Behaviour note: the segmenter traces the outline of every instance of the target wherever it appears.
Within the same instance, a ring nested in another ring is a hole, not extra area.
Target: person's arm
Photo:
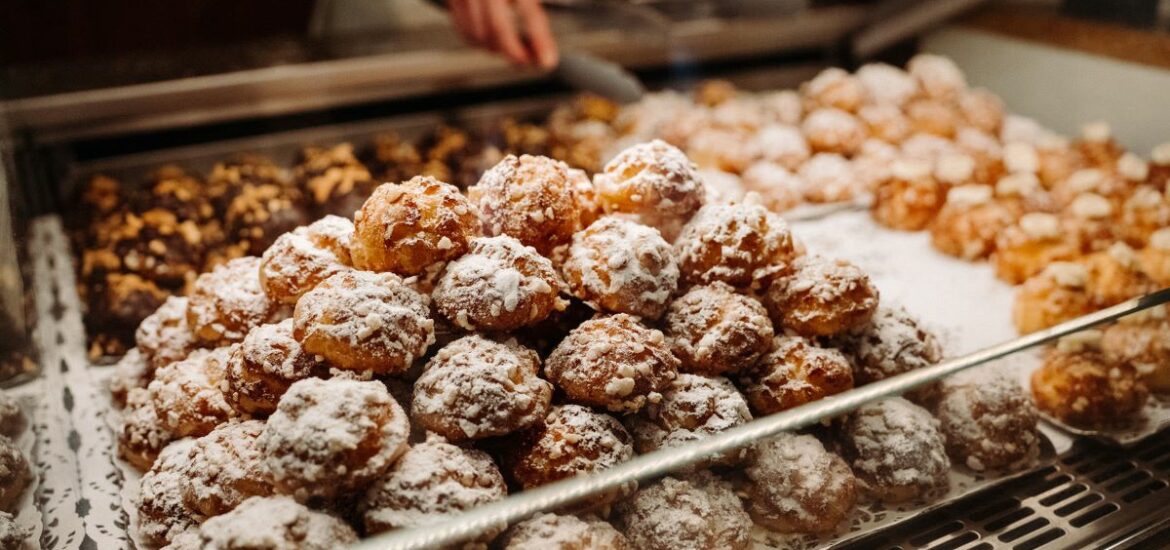
[[[558,51],[556,42],[552,34],[547,15],[539,0],[447,0],[450,16],[457,30],[468,42],[502,54],[516,64],[537,66],[548,69],[555,67],[558,62]]]

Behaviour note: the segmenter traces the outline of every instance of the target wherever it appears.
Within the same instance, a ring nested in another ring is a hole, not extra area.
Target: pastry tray
[[[60,216],[45,216],[34,221],[30,248],[34,258],[38,319],[38,341],[42,349],[43,383],[52,406],[70,439],[39,442],[58,454],[59,464],[77,475],[42,476],[46,484],[63,486],[38,489],[38,496],[49,491],[61,501],[60,512],[50,516],[43,539],[86,536],[101,548],[134,546],[127,532],[131,519],[124,504],[137,473],[116,458],[108,395],[102,382],[110,369],[92,364],[87,355],[70,248]],[[890,231],[874,224],[861,201],[786,213],[798,238],[825,254],[848,259],[870,274],[886,299],[902,304],[938,333],[950,356],[965,354],[1016,337],[1010,321],[1012,288],[996,280],[987,264],[971,264],[938,254],[928,245],[929,234]],[[208,171],[215,162],[235,152],[261,152],[288,166],[301,146],[346,141],[363,144],[382,132],[395,131],[405,138],[418,137],[440,123],[457,123],[475,129],[486,129],[499,117],[541,117],[565,97],[549,97],[463,109],[433,112],[132,155],[71,166],[65,182],[72,185],[97,172],[112,174],[130,185],[159,165],[173,161],[194,170]],[[758,539],[769,547],[835,546],[906,521],[965,496],[988,489],[1027,472],[1003,478],[985,479],[952,469],[952,490],[941,501],[922,507],[891,511],[859,506],[850,525],[859,528],[824,539],[809,540],[760,532]],[[1048,438],[1041,464],[1071,447],[1072,440],[1065,433],[1041,426]],[[1023,377],[1035,366],[1024,353],[1005,361]]]

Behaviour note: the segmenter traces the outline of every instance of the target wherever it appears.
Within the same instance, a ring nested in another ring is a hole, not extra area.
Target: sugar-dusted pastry
[[[1015,216],[1005,205],[993,199],[993,187],[985,185],[974,184],[952,187],[948,193],[946,203],[930,225],[931,241],[935,248],[949,255],[968,260],[982,259],[991,255],[995,248],[997,235],[1015,221]]]
[[[799,336],[781,335],[774,339],[772,350],[753,367],[745,369],[740,376],[740,386],[753,410],[760,416],[771,414],[792,408],[851,389],[855,383],[849,359],[838,350],[819,346],[807,339]]]
[[[755,298],[738,293],[726,283],[717,282],[709,285],[693,287],[671,303],[665,318],[664,330],[673,352],[681,361],[679,368],[683,371],[711,375],[736,372],[754,365],[769,350],[774,331],[766,310]]]
[[[615,506],[614,522],[616,527],[626,535],[633,547],[650,550],[711,549],[745,549],[750,547],[751,521],[730,484],[707,472],[701,472],[684,477],[667,477],[649,485]]]
[[[878,292],[866,275],[854,265],[842,260],[833,260],[817,256],[801,256],[792,262],[791,267],[771,285],[763,299],[776,325],[808,337],[833,335],[862,326],[870,320],[878,304]]]
[[[280,400],[277,410],[271,415],[257,441],[277,492],[290,495],[302,502],[329,501],[363,489],[383,474],[406,449],[410,428],[406,414],[381,382],[336,378],[325,380],[310,378],[294,383]]]
[[[928,411],[901,398],[891,398],[862,406],[850,415],[842,426],[840,435],[842,452],[866,491],[879,500],[890,504],[934,498],[948,489],[950,464],[939,422]]]
[[[680,362],[670,351],[670,346],[662,332],[645,326],[627,313],[593,318],[573,329],[548,357],[545,366],[545,375],[572,402],[604,408],[617,412],[635,412],[646,405],[661,400],[661,393],[676,376]]]
[[[745,472],[749,480],[747,505],[748,511],[757,524],[782,533],[831,533],[852,512],[857,500],[857,482],[850,468],[842,458],[826,450],[822,443],[813,436],[782,433],[757,445],[754,459],[746,467]]]
[[[1055,215],[1041,212],[1031,212],[1021,216],[1018,221],[1003,230],[996,238],[995,250],[991,258],[997,277],[1011,284],[1019,284],[1043,271],[1052,262],[1067,262],[1080,257],[1079,245],[1067,236],[1062,226],[1061,220]]]
[[[915,159],[901,159],[892,163],[889,174],[877,183],[871,208],[873,219],[879,223],[891,228],[909,231],[921,230],[928,226],[947,199],[946,186],[932,175],[931,165],[928,161]]]
[[[946,380],[942,383],[941,396],[935,410],[945,439],[947,451],[954,463],[961,464],[975,471],[1016,471],[1030,466],[1038,458],[1041,436],[1037,428],[1038,416],[1030,399],[1018,382],[1003,371],[982,369],[963,372]]]
[[[640,222],[657,229],[670,240],[705,202],[705,192],[696,167],[680,150],[659,139],[625,149],[606,164],[604,171],[593,178],[599,201],[606,212],[631,214]]]
[[[563,284],[551,261],[511,236],[502,235],[494,237],[481,237],[472,241],[468,253],[447,265],[432,293],[436,308],[454,324],[467,330],[506,331],[533,325],[542,321],[555,311],[563,310],[568,304],[560,295]]]
[[[813,151],[850,155],[856,153],[860,148],[867,135],[866,129],[862,122],[855,116],[845,111],[830,107],[823,107],[810,111],[802,123],[801,130]]]
[[[627,538],[606,521],[583,519],[574,516],[543,513],[514,525],[497,542],[503,550],[545,550],[550,547],[566,550],[632,550],[633,548]]]
[[[241,341],[252,328],[268,322],[278,321],[282,313],[277,304],[268,298],[260,284],[259,271],[262,259],[250,256],[232,260],[227,263],[199,276],[193,284],[188,298],[187,323],[196,340],[203,346],[220,346]]]
[[[1031,375],[1032,394],[1037,408],[1042,412],[1068,424],[1085,428],[1101,428],[1132,423],[1139,419],[1149,395],[1149,390],[1132,364],[1107,355],[1101,351],[1101,334],[1097,331],[1087,331],[1065,339],[1045,356],[1044,364]]]
[[[1013,320],[1018,332],[1025,334],[1043,329],[1091,312],[1094,308],[1093,302],[1087,291],[1089,280],[1089,272],[1084,265],[1068,262],[1053,262],[1041,272],[1025,281],[1018,289],[1013,308]]]
[[[274,412],[281,397],[294,382],[310,377],[328,377],[329,365],[321,356],[307,352],[293,336],[293,320],[287,319],[279,323],[262,325],[253,329],[238,346],[234,346],[227,360],[224,395],[225,399],[240,413],[264,416]]]
[[[584,230],[574,235],[561,269],[570,293],[599,310],[640,316],[649,319],[657,319],[664,313],[678,285],[680,273],[676,253],[656,229],[635,222],[623,217],[607,216],[598,220]]]
[[[334,216],[328,216],[305,227],[301,227],[277,237],[274,243],[263,252],[259,269],[260,282],[271,301],[292,306],[307,292],[335,273],[348,269],[351,262],[349,249],[354,233],[353,224],[347,219]]]
[[[589,196],[582,196],[580,174],[571,170],[565,163],[547,158],[525,155],[518,157],[509,155],[485,173],[478,183],[468,189],[468,196],[478,208],[484,234],[490,236],[507,234],[547,255],[556,248],[569,242],[573,234],[584,226],[585,203]]]
[[[331,365],[348,370],[387,373],[400,373],[408,369],[416,358],[421,357],[434,341],[434,321],[429,318],[429,309],[426,297],[402,283],[394,274],[349,270],[335,274],[307,293],[298,301],[294,315],[294,336],[307,352],[324,357]]]
[[[538,376],[541,361],[537,353],[512,340],[498,342],[476,335],[469,335],[446,345],[428,362],[414,385],[411,416],[421,427],[455,441],[501,436],[529,427],[545,418],[552,396],[552,385]]]
[[[510,438],[503,451],[502,464],[512,480],[522,487],[528,489],[575,476],[596,472],[628,460],[634,456],[632,437],[615,417],[578,405],[556,405],[551,408],[544,421]]]
[[[664,390],[662,401],[650,404],[637,414],[627,416],[624,421],[633,437],[635,450],[643,454],[666,448],[675,447],[719,433],[751,421],[752,417],[744,397],[728,379],[720,377],[710,377],[683,373]],[[737,465],[750,454],[749,449],[743,448],[730,451],[703,463],[712,464]]]
[[[358,503],[367,533],[374,534],[398,529],[427,526],[482,505],[503,499],[507,494],[505,483],[499,470],[486,453],[453,445],[436,436],[429,436],[425,442],[411,446],[384,475],[374,482]],[[503,531],[505,525],[484,533],[485,542]]]
[[[760,205],[745,202],[732,204],[709,204],[700,209],[684,228],[674,243],[674,248],[682,278],[691,284],[704,284],[719,281],[736,286],[745,287],[766,279],[784,267],[796,254],[792,235],[783,219]]]
[[[302,550],[326,550],[357,543],[359,537],[346,522],[325,512],[312,510],[285,496],[252,497],[229,513],[209,519],[201,525],[199,530],[200,540],[198,547],[210,550],[236,550],[296,548]]]
[[[350,251],[354,266],[360,269],[382,272],[393,272],[403,276],[418,275],[435,264],[456,259],[467,251],[470,241],[481,234],[479,211],[456,187],[429,177],[420,176],[399,184],[389,183],[379,186],[354,216],[354,234]]]

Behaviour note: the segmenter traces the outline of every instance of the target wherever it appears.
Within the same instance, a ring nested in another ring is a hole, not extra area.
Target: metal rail
[[[511,523],[538,512],[562,507],[599,493],[620,488],[631,482],[661,476],[715,455],[745,446],[777,434],[811,425],[822,420],[850,412],[870,402],[900,394],[959,372],[1170,301],[1170,287],[1019,338],[983,349],[968,355],[886,379],[786,411],[769,416],[690,444],[639,456],[618,466],[590,475],[573,478],[524,492],[453,517],[438,524],[392,532],[364,540],[352,548],[366,550],[409,550],[439,547],[467,540],[494,526]]]

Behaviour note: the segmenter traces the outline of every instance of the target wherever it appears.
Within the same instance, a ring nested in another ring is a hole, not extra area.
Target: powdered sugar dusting
[[[667,477],[641,490],[615,507],[616,526],[626,534],[634,548],[657,550],[720,548],[741,550],[748,548],[751,522],[730,485],[707,472],[682,478]]]
[[[753,516],[758,522],[784,532],[828,532],[833,530],[853,508],[856,500],[855,477],[842,459],[825,450],[824,446],[814,436],[785,433],[758,444],[755,458],[744,472],[751,481],[749,506]]]
[[[620,217],[606,216],[597,221],[584,231],[574,235],[568,258],[561,267],[564,277],[574,295],[601,309],[655,318],[661,316],[678,285],[679,271],[673,251],[657,230]]]
[[[474,334],[455,341],[441,349],[427,364],[422,374],[415,383],[411,408],[412,414],[423,426],[453,439],[474,439],[503,435],[532,425],[545,418],[552,395],[552,385],[536,376],[540,365],[538,354],[512,341],[499,343]]]
[[[269,419],[258,441],[279,491],[304,501],[313,496],[328,498],[361,488],[385,471],[406,448],[409,426],[405,413],[380,382],[339,379],[322,380],[311,378],[294,383],[281,399],[277,410]]]
[[[327,550],[358,542],[358,538],[355,532],[342,520],[322,512],[311,510],[286,497],[252,497],[230,513],[210,519],[200,527],[202,549],[226,550],[242,548],[296,548],[300,550]]]
[[[633,436],[636,449],[642,454],[664,448],[674,447],[721,432],[750,421],[752,417],[746,402],[730,381],[722,377],[710,378],[692,374],[682,373],[663,393],[663,398],[659,403],[650,405],[638,414],[626,418]],[[727,458],[733,462],[745,454],[746,450],[733,451]]]
[[[947,489],[947,473],[950,467],[938,421],[925,410],[901,398],[892,398],[861,407],[850,416],[843,429],[843,448],[854,471],[876,497],[887,502],[900,502],[922,498]]]
[[[461,448],[450,444],[433,435],[425,442],[411,447],[391,469],[388,473],[373,485],[361,504],[366,527],[372,534],[398,528],[416,527],[441,522],[450,516],[505,497],[507,492],[503,478],[489,456],[481,451]],[[495,535],[496,531],[487,533],[489,538]]]
[[[543,320],[554,310],[563,309],[566,303],[557,296],[562,284],[551,262],[531,247],[526,247],[513,237],[502,235],[474,240],[468,253],[447,266],[432,295],[440,311],[457,325],[468,330],[479,328],[493,330],[507,330],[529,325]]]
[[[710,204],[703,207],[684,228],[675,243],[674,250],[685,279],[696,284],[720,281],[739,286],[746,286],[754,281],[761,280],[781,269],[794,254],[793,240],[786,223],[777,215],[758,204],[739,203],[735,204]]]

